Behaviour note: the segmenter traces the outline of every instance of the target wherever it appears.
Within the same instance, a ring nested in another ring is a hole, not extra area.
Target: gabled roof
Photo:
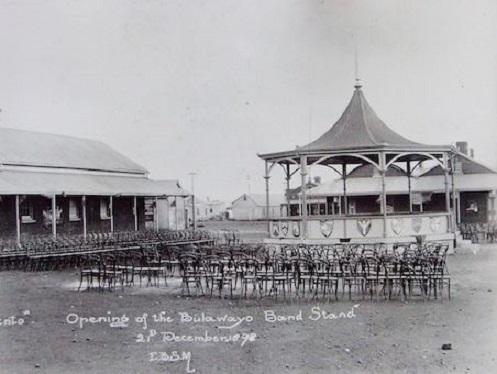
[[[377,169],[371,164],[363,164],[365,165],[360,165],[353,169],[347,176],[347,178],[351,178],[372,177],[378,175]],[[393,176],[406,176],[407,174],[403,169],[396,165],[390,165],[386,172],[386,176],[390,177]]]
[[[243,194],[243,195],[233,201],[232,204],[241,199],[248,199],[254,202],[254,204],[261,207],[265,207],[266,205],[266,195],[264,194]],[[271,194],[269,195],[270,205],[271,206],[278,206],[286,202],[285,197],[281,195]]]
[[[302,189],[302,186],[298,186],[298,187],[292,189],[286,190],[286,196],[287,196],[291,199],[298,197]],[[307,182],[307,189],[313,188],[319,185],[318,183]]]
[[[9,165],[59,168],[128,173],[146,174],[147,170],[142,166],[134,162],[100,141],[84,139],[74,137],[14,129],[0,128],[0,164]]]
[[[493,170],[462,153],[457,153],[456,158],[456,163],[460,163],[461,169],[462,174],[466,175],[475,174],[495,174],[497,173]],[[422,175],[423,177],[426,176],[445,175],[441,167],[442,166],[437,165]]]
[[[366,100],[361,88],[357,86],[349,104],[338,121],[326,132],[316,140],[306,145],[298,148],[308,150],[328,150],[360,148],[364,148],[387,145],[392,146],[411,146],[415,147],[420,145],[420,143],[414,142],[403,137],[392,130],[379,118]]]
[[[192,194],[191,192],[182,188],[178,180],[170,179],[172,180],[152,180],[155,186],[161,191],[165,191],[164,194],[166,194],[166,193],[171,196],[181,196],[185,197],[187,196],[191,196]]]

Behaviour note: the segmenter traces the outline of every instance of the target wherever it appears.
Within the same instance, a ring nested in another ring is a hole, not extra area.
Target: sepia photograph
[[[0,0],[0,374],[146,374],[151,373],[244,374],[383,374],[496,373],[497,363],[497,2],[491,0],[44,0]]]

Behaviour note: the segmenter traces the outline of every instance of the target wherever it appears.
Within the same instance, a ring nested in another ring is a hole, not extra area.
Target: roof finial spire
[[[359,77],[358,58],[358,53],[357,40],[355,43],[355,83],[354,87],[359,90],[362,86],[362,82],[360,78]]]

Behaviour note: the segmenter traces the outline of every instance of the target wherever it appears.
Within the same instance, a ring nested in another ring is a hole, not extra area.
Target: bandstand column
[[[385,153],[381,152],[383,153],[380,153],[380,165],[381,169],[380,172],[382,180],[382,202],[381,202],[383,217],[383,237],[386,238],[387,236],[387,213],[386,190],[386,160]]]
[[[450,167],[451,171],[450,173],[451,177],[452,200],[452,204],[453,220],[454,224],[453,228],[455,229],[458,223],[459,224],[460,223],[457,218],[458,217],[456,203],[456,191],[455,184],[454,169],[454,165],[455,159],[453,155],[451,158],[451,163]]]
[[[449,179],[449,175],[448,158],[446,153],[444,153],[443,156],[443,162],[444,178],[445,194],[445,198],[446,212],[450,215],[451,211],[450,206],[450,198]],[[450,216],[448,218],[449,226],[449,228],[452,232],[452,220]]]
[[[265,181],[266,201],[266,212],[265,212],[267,227],[268,234],[270,233],[269,208],[270,201],[269,198],[269,168],[267,160],[265,163],[265,177],[264,175]]]
[[[155,207],[154,211],[155,215],[156,231],[159,231],[159,219],[158,202],[158,198],[159,197],[155,196]]]
[[[347,174],[346,169],[346,165],[344,162],[342,165],[342,169],[343,189],[343,196],[344,206],[343,211],[344,215],[348,215],[348,201],[347,197],[346,180],[346,176]]]
[[[179,197],[175,196],[175,223],[176,221],[175,226],[177,231],[179,226],[178,219],[178,198]]]
[[[407,161],[407,166],[408,184],[408,190],[409,208],[409,213],[412,213],[412,196],[411,192],[412,188],[411,183],[411,168],[410,161]]]
[[[348,201],[347,197],[346,180],[347,171],[346,170],[346,166],[345,161],[342,165],[342,170],[343,190],[343,198],[344,206],[342,210],[342,211],[345,216],[346,217],[348,214]],[[343,237],[347,239],[347,218],[342,222],[344,222],[343,227]]]
[[[290,164],[287,164],[286,173],[286,194],[287,212],[287,217],[291,216],[290,215],[290,198],[289,194],[290,186],[290,177],[291,179],[290,172]]]
[[[307,238],[307,203],[306,178],[308,173],[307,160],[307,156],[301,156],[300,160],[301,172],[301,194],[302,206],[301,210],[302,226],[302,238]]]

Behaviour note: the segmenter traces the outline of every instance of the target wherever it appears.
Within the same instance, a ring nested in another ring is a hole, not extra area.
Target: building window
[[[77,221],[81,219],[81,208],[80,203],[77,199],[73,198],[69,199],[69,220],[72,221]]]
[[[100,218],[103,219],[109,219],[111,218],[110,199],[111,198],[101,198],[100,203]]]
[[[33,201],[29,200],[30,199],[25,199],[20,205],[20,212],[21,222],[26,223],[28,223],[35,222],[34,215],[34,208]]]

